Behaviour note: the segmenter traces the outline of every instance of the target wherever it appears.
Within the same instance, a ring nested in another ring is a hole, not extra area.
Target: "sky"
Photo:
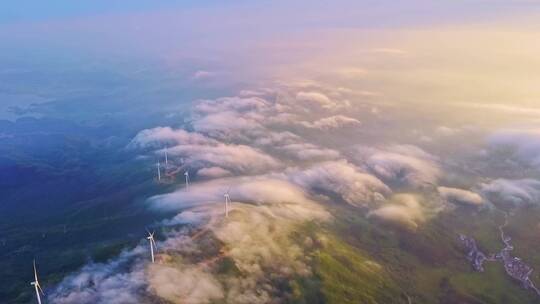
[[[92,1],[81,4],[70,1],[37,2],[31,1],[4,3],[0,11],[1,67],[10,69],[27,64],[34,66],[80,66],[95,63],[139,71],[152,67],[174,72],[183,71],[196,78],[223,82],[299,78],[307,73],[312,77],[337,78],[370,71],[361,82],[374,87],[367,90],[384,89],[395,93],[391,98],[418,99],[414,92],[423,91],[422,99],[451,98],[460,103],[502,103],[517,102],[532,105],[531,92],[538,79],[538,16],[540,8],[536,1],[495,1],[479,0],[437,1],[414,0],[408,1],[351,1],[344,0],[330,3],[322,1],[231,1],[226,3],[215,1],[130,1]],[[470,82],[478,83],[473,92],[461,85]],[[448,90],[455,91],[457,96],[449,96]]]
[[[419,0],[399,1],[339,1],[331,4],[320,1],[297,1],[290,3],[283,1],[259,1],[255,2],[243,1],[231,1],[226,3],[211,0],[197,1],[174,0],[166,1],[160,0],[151,2],[140,0],[127,1],[123,0],[108,1],[102,0],[81,3],[65,0],[55,0],[44,3],[28,0],[3,4],[0,20],[4,23],[21,22],[30,22],[40,20],[68,18],[76,18],[104,14],[117,14],[171,10],[183,10],[196,8],[229,7],[237,8],[250,7],[284,8],[284,4],[292,9],[301,8],[306,12],[313,12],[325,8],[353,7],[353,9],[365,11],[369,9],[371,13],[382,15],[405,13],[409,16],[396,19],[409,20],[420,16],[425,20],[437,18],[459,19],[459,15],[464,17],[469,16],[483,17],[495,14],[508,13],[513,11],[524,12],[536,7],[536,1],[461,0],[449,2],[443,2]]]
[[[37,1],[26,0],[4,4],[0,17],[0,22],[4,23],[21,22],[30,22],[38,20],[43,20],[59,18],[68,18],[88,16],[109,13],[135,12],[140,11],[161,9],[173,7],[184,7],[202,6],[217,1],[153,1],[151,2],[142,0],[126,1],[108,1],[100,0],[88,2],[76,2],[65,0],[53,0],[46,3]]]

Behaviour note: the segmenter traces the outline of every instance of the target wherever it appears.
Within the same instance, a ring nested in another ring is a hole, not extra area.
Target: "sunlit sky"
[[[340,1],[334,2],[312,1],[177,1],[99,1],[77,2],[64,1],[20,1],[2,4],[0,12],[1,67],[13,69],[20,62],[66,66],[86,61],[129,66],[134,70],[145,70],[150,66],[173,70],[190,70],[196,78],[244,82],[291,81],[323,81],[329,85],[346,85],[382,96],[392,101],[449,102],[460,104],[512,104],[537,105],[540,97],[536,84],[540,82],[540,24],[539,20],[540,4],[536,1],[499,1],[477,0],[441,1]]]

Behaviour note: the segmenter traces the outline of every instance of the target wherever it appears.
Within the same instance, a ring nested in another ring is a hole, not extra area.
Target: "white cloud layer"
[[[281,166],[279,161],[257,149],[244,145],[225,144],[198,133],[193,133],[180,129],[174,130],[167,127],[159,127],[142,131],[135,137],[130,145],[140,147],[162,147],[169,146],[167,150],[170,156],[175,156],[183,158],[190,167],[201,168],[209,167],[210,168],[219,167],[224,170],[243,173],[251,173],[264,172]],[[217,173],[215,169],[209,173]]]
[[[222,203],[224,194],[229,191],[231,197],[240,202],[254,204],[300,203],[302,204],[310,202],[301,188],[295,185],[283,180],[271,177],[261,176],[253,177],[222,179],[206,182],[202,182],[194,184],[187,190],[183,188],[171,193],[152,197],[149,202],[153,208],[168,210],[181,210],[188,207],[206,204]]]
[[[166,265],[154,264],[148,268],[148,274],[149,288],[151,292],[156,294],[160,298],[175,303],[198,304],[209,304],[224,297],[224,292],[220,283],[216,280],[212,274],[205,272],[202,268],[194,266],[189,266],[175,267]]]
[[[515,157],[520,161],[525,163],[525,164],[540,168],[540,130],[536,129],[528,130],[517,130],[505,130],[497,132],[489,138],[489,142],[492,148],[508,148],[512,150]]]
[[[140,246],[130,251],[125,251],[117,258],[105,264],[89,264],[84,267],[77,273],[67,276],[47,297],[49,303],[62,304],[80,303],[82,304],[101,303],[122,304],[139,302],[140,291],[145,285],[145,277],[143,265],[140,264],[130,265],[131,261],[146,250]]]
[[[425,220],[425,217],[420,196],[409,194],[397,194],[386,204],[379,208],[372,211],[368,214],[369,217],[373,217],[389,223],[407,228],[407,229],[416,230],[420,224]]]
[[[407,145],[395,145],[384,149],[360,147],[357,150],[359,154],[356,159],[364,166],[385,182],[408,186],[417,188],[437,184],[438,181],[442,174],[441,170],[436,157],[415,146]]]
[[[460,204],[464,205],[475,206],[477,207],[482,205],[485,203],[483,198],[478,194],[474,192],[466,190],[454,188],[444,187],[438,187],[437,189],[442,198],[449,202],[456,204]]]
[[[307,128],[323,130],[327,131],[334,129],[339,129],[345,127],[357,127],[361,125],[360,121],[356,119],[342,115],[336,115],[320,119],[313,122],[305,121],[301,122],[301,125]]]
[[[516,206],[535,204],[540,204],[540,181],[532,179],[520,179],[516,180],[499,179],[483,184],[480,188],[489,200],[495,203],[512,204]]]
[[[290,174],[290,180],[299,185],[316,193],[327,193],[338,196],[347,203],[357,206],[364,206],[377,201],[383,200],[385,196],[392,192],[387,186],[374,176],[361,171],[351,164],[345,161],[334,161],[332,162],[326,162],[318,164],[305,170],[298,171]]]
[[[309,92],[304,92],[302,91],[297,93],[296,98],[297,101],[304,105],[306,109],[311,109],[314,105],[324,109],[334,110],[344,106],[348,106],[348,103],[340,103],[332,100],[327,96],[323,93],[311,91]]]

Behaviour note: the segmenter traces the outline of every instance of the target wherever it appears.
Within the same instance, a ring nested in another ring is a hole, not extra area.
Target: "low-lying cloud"
[[[198,304],[207,304],[224,297],[224,292],[220,283],[215,279],[213,275],[205,271],[201,267],[181,265],[179,268],[177,264],[176,267],[167,265],[153,264],[148,268],[148,278],[149,290],[160,298],[175,303]]]
[[[481,185],[481,190],[488,199],[494,203],[509,204],[516,206],[535,204],[540,204],[540,181],[532,179],[520,179],[516,180],[498,179]]]
[[[198,133],[191,133],[181,129],[174,130],[170,128],[163,128],[158,128],[141,131],[132,141],[131,146],[146,147],[162,147],[159,151],[160,155],[164,153],[163,147],[168,147],[167,151],[170,156],[182,158],[191,168],[219,167],[224,170],[242,173],[253,173],[264,172],[281,166],[280,162],[271,156],[255,148],[245,145],[225,144]]]
[[[441,197],[447,201],[456,204],[473,206],[477,207],[481,206],[485,203],[483,198],[478,194],[474,192],[466,190],[456,188],[442,187],[438,187],[437,189]]]
[[[442,172],[438,163],[437,158],[426,152],[418,147],[410,145],[396,145],[385,148],[370,148],[360,147],[357,149],[358,153],[357,160],[370,171],[382,180],[386,182],[409,187],[419,188],[437,184],[438,180],[442,176]]]
[[[348,203],[355,206],[365,206],[373,202],[383,200],[385,196],[393,192],[385,184],[375,177],[367,173],[361,171],[353,165],[347,162],[343,161],[324,162],[303,170],[290,174],[290,180],[303,187],[316,193],[328,193],[339,196],[343,200]]]
[[[489,143],[493,149],[497,149],[506,148],[511,150],[513,157],[529,166],[533,166],[540,169],[540,130],[536,129],[521,130],[517,129],[515,130],[505,130],[499,131],[489,137]]]
[[[361,122],[356,119],[342,115],[336,115],[320,119],[313,122],[304,121],[300,124],[307,128],[322,130],[326,131],[334,129],[339,129],[345,127],[356,127],[361,126]]]
[[[85,266],[78,272],[65,277],[62,281],[52,292],[47,294],[48,302],[56,304],[87,303],[107,303],[116,304],[135,303],[139,302],[139,295],[145,284],[144,266],[138,263],[132,264],[134,260],[146,250],[139,246],[134,249],[129,251],[125,251],[118,257],[107,263],[89,264]]]
[[[393,197],[383,206],[368,213],[368,217],[373,217],[386,222],[413,230],[416,230],[421,223],[425,221],[425,216],[423,211],[422,200],[419,196],[411,194],[398,194]]]

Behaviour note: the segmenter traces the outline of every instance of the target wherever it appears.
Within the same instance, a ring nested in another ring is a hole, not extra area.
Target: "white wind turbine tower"
[[[157,163],[157,171],[158,181],[162,180],[161,179],[161,171],[160,167],[161,167],[159,160]]]
[[[186,171],[184,174],[185,176],[186,190],[190,189],[189,188],[189,171]]]
[[[44,293],[39,283],[37,275],[37,271],[36,267],[35,260],[33,261],[34,275],[34,281],[30,284],[34,286],[36,294],[38,304],[41,304],[40,291],[43,296],[44,294]]]
[[[149,240],[151,255],[152,264],[153,263],[155,262],[154,252],[154,248],[157,247],[154,238],[154,232],[150,233],[151,232],[147,231],[149,235],[147,238]]]
[[[231,203],[230,199],[229,192],[230,189],[229,188],[225,194],[224,193],[225,203],[225,216],[228,217],[229,209],[229,204]]]

